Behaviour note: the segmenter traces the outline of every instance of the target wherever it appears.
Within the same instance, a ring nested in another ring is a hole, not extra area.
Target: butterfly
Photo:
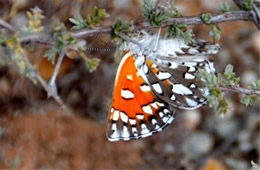
[[[208,90],[199,79],[197,80],[198,69],[204,69],[210,72],[215,72],[213,63],[208,61],[207,56],[211,54],[216,54],[219,50],[219,45],[210,43],[203,41],[196,41],[190,45],[186,45],[183,38],[160,39],[160,31],[154,35],[144,32],[133,39],[122,37],[128,40],[120,48],[124,53],[117,71],[114,87],[112,103],[109,111],[106,134],[109,141],[127,140],[136,139],[147,137],[161,131],[174,120],[175,112],[175,108],[188,109],[195,109],[201,106],[207,102],[206,95],[208,94]]]

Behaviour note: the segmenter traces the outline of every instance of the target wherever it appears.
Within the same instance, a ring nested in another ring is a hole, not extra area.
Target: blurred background
[[[24,168],[28,169],[37,168],[67,168],[72,169],[81,168],[102,169],[106,168],[115,169],[123,168],[128,169],[202,169],[206,170],[211,169],[223,170],[228,169],[250,169],[252,160],[259,165],[260,139],[259,130],[260,126],[259,113],[259,106],[246,107],[240,103],[242,95],[226,93],[231,110],[225,117],[221,117],[206,105],[200,109],[189,111],[179,110],[174,122],[162,132],[145,139],[112,143],[107,140],[105,135],[106,119],[111,99],[115,75],[119,60],[114,58],[115,46],[109,39],[109,34],[86,38],[89,47],[109,48],[109,51],[87,51],[89,58],[94,57],[99,58],[101,62],[96,71],[90,73],[82,60],[78,59],[73,60],[66,58],[63,63],[57,82],[59,94],[70,110],[61,110],[53,99],[47,99],[46,93],[40,85],[35,85],[29,80],[20,76],[15,67],[11,64],[0,66],[0,168]],[[106,9],[110,16],[103,25],[112,25],[117,19],[132,20],[136,22],[144,20],[142,16],[142,0],[115,0],[111,1],[99,0],[0,0],[0,18],[19,28],[27,23],[26,11],[33,7],[37,6],[43,10],[45,31],[51,28],[57,20],[64,22],[66,26],[72,27],[68,19],[80,14],[85,17],[95,6]],[[259,79],[259,67],[260,33],[252,22],[237,21],[219,24],[222,31],[221,39],[217,42],[222,46],[221,52],[213,58],[217,72],[223,73],[227,64],[232,64],[237,75],[241,77],[241,86],[246,87],[254,80]],[[228,0],[216,0],[212,1],[204,0],[175,0],[176,7],[183,16],[197,15],[207,12],[217,13],[219,4],[224,1],[230,4],[232,10],[238,10],[234,3]],[[27,54],[31,62],[35,64],[46,82],[52,74],[54,66],[41,56],[48,47],[44,45],[37,44],[33,52],[28,50]],[[196,25],[190,27],[198,39],[212,40],[208,35],[209,27],[204,25]]]

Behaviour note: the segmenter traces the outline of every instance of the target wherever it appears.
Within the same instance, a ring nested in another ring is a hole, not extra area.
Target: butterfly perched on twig
[[[179,38],[167,39],[160,39],[160,30],[155,36],[144,32],[131,40],[122,34],[121,37],[127,40],[120,48],[125,52],[119,65],[115,82],[112,103],[109,112],[107,127],[107,136],[110,141],[126,140],[142,138],[146,137],[161,131],[174,120],[175,108],[188,109],[194,109],[199,107],[207,102],[206,96],[208,91],[201,81],[197,79],[197,74],[199,69],[204,69],[210,72],[215,72],[212,62],[208,61],[207,56],[211,54],[216,54],[219,50],[219,45],[214,44],[202,41],[196,41],[190,45],[186,45],[183,39]]]

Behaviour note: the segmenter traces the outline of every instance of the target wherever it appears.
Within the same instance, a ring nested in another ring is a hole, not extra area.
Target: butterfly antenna
[[[160,27],[157,33],[155,45],[153,52],[156,52],[158,48],[160,36],[161,30],[161,29]]]

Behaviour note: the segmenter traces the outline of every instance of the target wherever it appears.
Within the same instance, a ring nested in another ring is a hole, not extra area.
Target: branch
[[[223,91],[229,92],[240,93],[248,95],[253,95],[260,96],[260,90],[255,90],[246,88],[236,87],[232,87],[220,86],[219,89]]]
[[[211,19],[211,24],[233,21],[237,21],[241,20],[248,21],[254,21],[254,19],[251,13],[247,11],[230,11],[232,12],[227,12],[222,14],[214,15]],[[97,27],[93,29],[84,29],[70,32],[71,35],[77,38],[82,38],[91,36],[96,35],[102,33],[110,34],[112,31],[112,26],[100,26],[102,27]],[[163,23],[161,27],[166,27],[171,25],[174,23],[180,23],[190,25],[200,24],[204,24],[199,14],[199,16],[183,17],[173,18],[168,20]],[[48,45],[53,45],[53,41],[50,34],[41,34],[37,36],[28,35],[20,38],[21,42],[25,43],[26,42],[33,42]],[[133,31],[136,31],[142,29],[149,29],[156,28],[148,21],[143,21],[145,22],[135,23],[133,26]],[[1,27],[1,22],[0,25]]]
[[[21,55],[27,66],[32,70],[31,73],[31,77],[35,78],[42,86],[44,89],[48,94],[49,95],[53,97],[56,102],[60,105],[62,109],[65,109],[66,107],[64,103],[61,98],[56,94],[58,93],[53,93],[52,89],[49,87],[45,81],[40,75],[37,71],[32,65],[26,56],[25,53],[21,53]],[[7,47],[2,47],[5,49],[3,50],[6,55],[11,59],[14,55],[12,52],[12,50]]]
[[[16,32],[17,31],[16,28],[11,25],[5,21],[1,19],[0,20],[0,26],[7,29],[8,30],[12,32]]]
[[[48,84],[49,88],[51,89],[51,93],[48,93],[48,97],[52,96],[53,94],[57,95],[56,79],[58,74],[63,60],[65,55],[65,49],[62,49],[58,58],[58,60],[55,66],[55,68],[52,76]]]
[[[253,21],[253,18],[250,12],[246,11],[234,11],[230,12],[227,12],[222,14],[214,15],[211,19],[211,24],[216,23],[232,21],[241,20],[249,21]],[[170,19],[163,23],[161,27],[166,27],[171,25],[174,23],[180,23],[190,25],[200,24],[204,24],[204,23],[200,16],[192,16],[190,17],[182,17],[174,18]],[[89,29],[85,29],[77,31],[71,32],[71,34],[77,38],[81,38],[89,36],[92,36],[96,34],[103,33],[111,33],[112,29],[111,26],[106,26],[104,27],[98,27],[91,30]],[[134,24],[133,27],[133,31],[139,30],[142,29],[150,29],[155,27],[149,23],[151,22],[145,21],[143,22]]]
[[[251,11],[250,12],[253,18],[253,20],[258,29],[260,29],[260,9],[259,11],[260,1],[258,0],[254,0],[253,3],[253,7]],[[244,7],[245,0],[233,0],[236,5],[241,9],[245,8]]]

